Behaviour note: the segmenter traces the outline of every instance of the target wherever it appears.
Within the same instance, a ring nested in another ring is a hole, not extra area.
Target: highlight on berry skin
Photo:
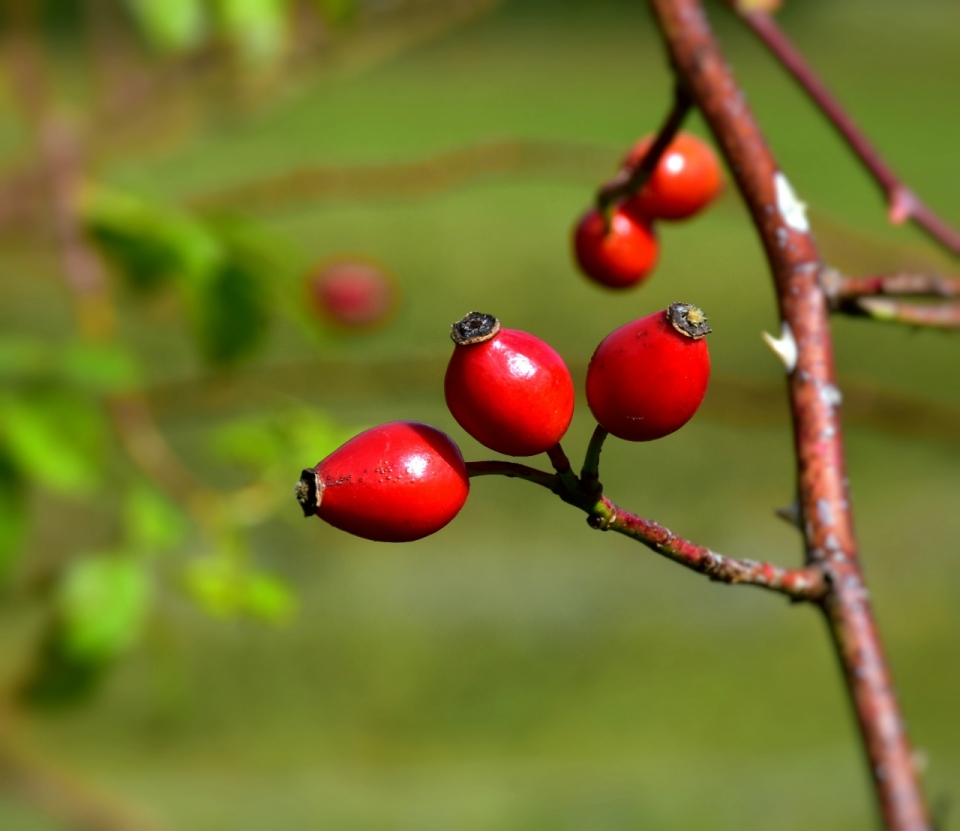
[[[451,413],[462,428],[483,445],[497,452],[513,456],[530,456],[539,454],[556,445],[567,431],[573,417],[575,392],[569,370],[560,355],[542,340],[524,331],[503,328],[495,316],[472,311],[451,327],[454,349],[447,367],[444,384],[445,399]]]
[[[315,515],[334,527],[365,539],[388,542],[409,542],[431,535],[446,526],[461,510],[469,493],[469,476],[460,450],[450,437],[435,427],[417,422],[397,421],[371,428],[354,437],[313,467],[304,470],[293,491],[306,517]]]
[[[675,137],[661,157],[656,167],[640,191],[628,199],[623,205],[624,210],[639,217],[669,221],[685,220],[701,212],[719,196],[723,187],[722,171],[716,155],[709,145],[690,133],[682,132]],[[623,167],[630,168],[639,164],[654,142],[654,136],[647,136],[636,143],[624,160]]]
[[[699,307],[685,303],[673,303],[668,308],[631,322],[613,331],[599,344],[589,364],[586,382],[587,404],[600,425],[616,437],[630,441],[650,441],[669,435],[684,426],[694,415],[703,401],[709,383],[710,363],[706,337],[711,331],[706,316]]]

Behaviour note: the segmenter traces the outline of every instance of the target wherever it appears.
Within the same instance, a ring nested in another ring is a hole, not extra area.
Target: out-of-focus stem
[[[904,272],[886,274],[851,277],[832,272],[826,272],[822,281],[824,290],[833,304],[838,305],[847,300],[863,297],[878,296],[902,296],[947,298],[960,297],[960,278]]]
[[[642,189],[679,130],[692,107],[692,102],[689,95],[682,86],[676,85],[673,104],[652,145],[639,163],[623,168],[613,177],[601,186],[597,193],[596,200],[598,208],[603,214],[608,215],[613,206],[620,200],[628,198]]]
[[[929,304],[913,303],[887,297],[863,297],[851,301],[842,305],[839,311],[856,316],[866,316],[878,321],[898,323],[919,327],[950,329],[960,328],[960,303],[943,303]]]
[[[903,183],[819,78],[772,18],[766,11],[737,8],[748,5],[726,1],[737,10],[740,16],[806,92],[827,117],[884,192],[888,203],[888,214],[891,222],[897,225],[911,219],[932,238],[956,255],[960,255],[960,232],[951,226]]]

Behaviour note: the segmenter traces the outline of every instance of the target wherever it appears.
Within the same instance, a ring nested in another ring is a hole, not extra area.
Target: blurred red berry
[[[446,401],[451,412],[464,430],[487,447],[497,452],[514,456],[529,456],[541,453],[558,443],[571,423],[574,406],[574,388],[569,371],[560,355],[543,341],[527,332],[502,328],[494,316],[472,312],[452,326],[451,336],[456,345],[447,368],[444,385]]]
[[[343,260],[329,263],[310,275],[307,281],[308,292],[313,309],[324,319],[344,327],[356,329],[373,328],[386,322],[394,312],[398,297],[397,287],[393,278],[383,269],[367,262]]]
[[[459,449],[450,437],[432,426],[415,422],[392,422],[360,433],[311,469],[304,470],[295,494],[306,516],[316,515],[336,528],[366,539],[389,542],[413,541],[434,533],[449,523],[462,508],[469,492],[469,477]]]
[[[626,201],[623,206],[625,210],[640,217],[650,217],[667,220],[680,220],[690,217],[705,207],[716,198],[722,189],[723,181],[719,161],[711,148],[696,136],[686,133],[681,133],[676,136],[662,156],[656,168],[640,192]],[[653,137],[649,136],[637,142],[624,161],[624,166],[633,166],[640,162],[653,143]]]
[[[615,436],[630,441],[648,441],[663,437],[679,429],[693,417],[706,393],[710,372],[710,361],[705,335],[710,332],[703,311],[688,304],[674,303],[667,309],[628,323],[609,334],[596,349],[588,368],[586,386],[588,405],[599,424]]]
[[[659,248],[656,236],[651,223],[618,207],[613,213],[608,228],[601,213],[595,208],[588,211],[580,220],[574,232],[573,242],[576,259],[583,273],[593,280],[607,287],[623,288],[638,284],[649,275],[657,261]]]

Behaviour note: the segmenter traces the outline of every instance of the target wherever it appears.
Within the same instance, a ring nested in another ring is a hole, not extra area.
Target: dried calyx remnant
[[[317,513],[321,502],[323,491],[323,486],[317,474],[316,469],[303,469],[301,478],[294,487],[294,493],[305,517],[313,516]]]
[[[497,335],[501,328],[499,320],[492,315],[476,312],[471,312],[451,326],[451,339],[459,346],[465,346],[484,342],[491,339]]]
[[[673,303],[668,308],[666,313],[670,323],[676,331],[695,340],[699,339],[712,332],[707,322],[706,316],[700,308],[691,304],[683,303]]]

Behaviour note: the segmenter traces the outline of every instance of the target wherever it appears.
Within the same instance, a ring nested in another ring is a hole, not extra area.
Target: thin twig
[[[573,472],[570,462],[561,445],[558,443],[546,451],[560,481],[567,490],[571,492],[575,491],[579,484],[577,477]]]
[[[501,461],[478,461],[465,463],[470,478],[492,475],[498,475],[510,478],[517,478],[532,482],[553,491],[557,485],[558,479],[557,475],[516,463]]]
[[[888,217],[893,224],[901,224],[910,219],[935,240],[956,255],[960,255],[960,231],[952,227],[904,184],[814,72],[769,14],[763,11],[738,8],[738,3],[726,1],[737,10],[740,16],[820,108],[883,190],[888,204]]]
[[[684,88],[678,84],[675,89],[673,104],[652,145],[639,162],[622,168],[618,173],[599,188],[596,197],[597,206],[601,213],[608,214],[610,210],[618,201],[628,198],[642,189],[676,135],[693,106],[691,98]]]
[[[907,324],[913,326],[946,329],[960,328],[960,303],[943,303],[927,304],[913,303],[897,299],[881,297],[862,297],[843,304],[840,308],[841,312],[855,316],[865,316],[877,321]]]
[[[822,569],[815,565],[800,568],[788,569],[764,562],[726,557],[675,535],[672,531],[650,520],[644,519],[622,509],[603,496],[594,508],[588,521],[594,527],[604,530],[612,530],[636,540],[658,553],[717,582],[752,585],[784,594],[796,600],[819,600],[827,594],[827,586]]]
[[[938,297],[943,298],[960,297],[960,277],[950,277],[904,272],[854,277],[844,276],[830,271],[822,280],[824,290],[831,302],[838,305],[845,301],[862,297],[885,296]]]
[[[466,463],[469,476],[498,475],[530,481],[553,491],[563,500],[588,514],[588,524],[599,530],[612,530],[636,540],[652,550],[685,567],[707,576],[712,580],[725,583],[753,585],[786,595],[796,600],[818,601],[827,594],[827,586],[822,568],[815,565],[794,569],[787,569],[768,563],[730,558],[679,537],[663,526],[622,509],[605,497],[599,497],[587,489],[567,467],[574,483],[572,490],[558,482],[560,474],[555,475],[512,462],[486,461]]]

